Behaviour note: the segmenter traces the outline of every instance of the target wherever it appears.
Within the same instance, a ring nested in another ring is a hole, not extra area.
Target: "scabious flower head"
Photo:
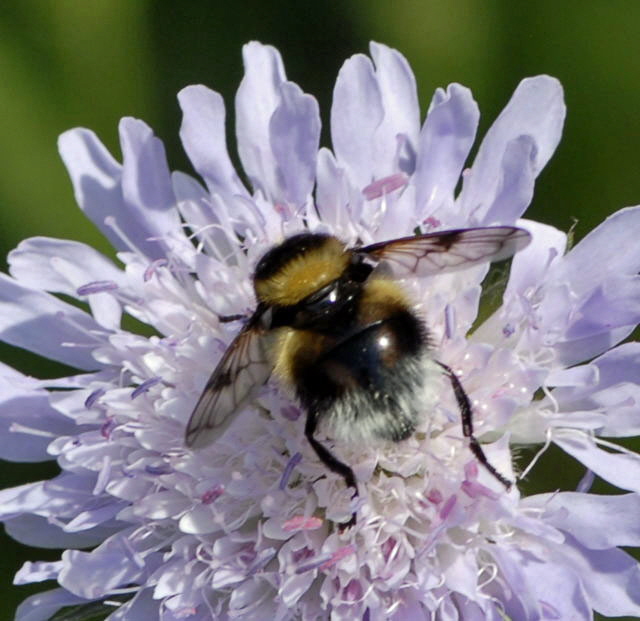
[[[168,169],[162,144],[142,121],[126,118],[119,124],[123,163],[116,162],[90,130],[76,129],[62,135],[59,146],[81,207],[118,250],[118,265],[82,243],[41,237],[24,241],[9,255],[10,275],[0,275],[0,339],[80,369],[77,375],[42,382],[4,366],[0,378],[0,455],[6,459],[34,461],[56,458],[62,472],[56,478],[0,492],[0,514],[10,535],[32,546],[66,548],[58,562],[28,562],[15,577],[18,583],[55,579],[60,587],[25,600],[16,619],[45,620],[62,607],[102,601],[112,621],[147,619],[399,619],[475,620],[592,619],[593,609],[606,616],[640,615],[640,574],[637,562],[619,547],[640,545],[640,457],[603,439],[640,433],[640,344],[623,343],[640,320],[640,207],[619,211],[569,251],[564,232],[520,217],[532,199],[534,181],[559,142],[565,111],[560,83],[546,75],[524,80],[485,136],[472,163],[467,162],[480,115],[469,90],[457,84],[436,92],[421,124],[414,77],[404,57],[381,44],[346,61],[337,78],[331,112],[331,149],[319,148],[320,124],[317,101],[286,78],[281,58],[274,48],[253,42],[244,48],[245,74],[236,97],[236,137],[245,183],[231,165],[225,141],[225,112],[221,96],[203,86],[189,86],[178,95],[184,115],[181,140],[201,180]],[[486,266],[404,283],[431,331],[435,356],[455,370],[473,403],[476,431],[493,466],[515,480],[511,449],[517,445],[554,443],[584,465],[588,474],[578,490],[523,497],[516,486],[508,492],[475,460],[462,433],[459,409],[446,378],[434,378],[439,397],[412,438],[389,446],[334,446],[359,480],[358,523],[344,533],[337,527],[351,514],[351,491],[321,464],[304,437],[304,412],[273,382],[267,383],[218,442],[199,451],[188,450],[183,440],[186,423],[207,378],[239,327],[219,318],[253,310],[252,270],[263,252],[287,236],[305,230],[329,232],[348,243],[370,243],[423,231],[513,223],[530,230],[534,241],[514,258],[501,306],[474,330]],[[613,496],[589,494],[589,477],[603,478],[624,492]],[[121,327],[123,313],[151,327],[152,336],[142,336]]]

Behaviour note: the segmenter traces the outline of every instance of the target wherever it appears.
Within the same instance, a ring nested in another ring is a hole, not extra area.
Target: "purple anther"
[[[356,549],[355,545],[349,543],[349,545],[341,547],[332,554],[329,560],[326,561],[319,567],[323,570],[329,569],[336,564],[341,560],[355,553]]]
[[[171,473],[173,471],[172,467],[168,464],[164,463],[165,464],[153,465],[149,465],[145,466],[145,470],[148,474],[157,475],[162,475]]]
[[[588,493],[590,490],[595,479],[595,475],[593,471],[588,469],[584,475],[578,483],[575,491],[582,493]]]
[[[162,381],[162,377],[153,377],[141,383],[137,388],[132,391],[131,398],[132,400],[136,398],[143,393],[148,392],[150,388]]]
[[[448,340],[450,340],[454,337],[456,329],[456,319],[455,308],[450,304],[445,305],[445,333]]]
[[[296,421],[300,417],[301,411],[299,408],[293,405],[289,405],[284,407],[280,410],[281,415],[286,419],[292,421]]]
[[[221,496],[222,496],[225,490],[224,485],[218,485],[206,491],[201,495],[201,499],[202,503],[206,505],[211,504]]]
[[[374,181],[363,189],[362,193],[368,201],[388,194],[406,185],[408,181],[408,177],[402,173],[397,173]]]
[[[144,272],[143,277],[144,282],[148,282],[152,277],[158,268],[166,266],[168,263],[167,259],[160,258],[162,259],[157,259],[151,262]]]
[[[423,224],[428,228],[426,229],[435,229],[439,228],[442,224],[441,221],[436,218],[432,216],[430,216],[423,220]]]
[[[283,529],[287,532],[305,530],[315,530],[321,527],[323,523],[321,519],[313,516],[309,517],[300,515],[301,516],[296,516],[286,521],[283,525]]]
[[[362,597],[364,593],[361,582],[355,579],[351,579],[347,585],[343,590],[343,594],[344,600],[348,601],[353,602],[359,601]]]
[[[84,405],[86,409],[91,409],[97,400],[105,394],[106,392],[102,387],[93,391],[85,400]]]
[[[279,489],[283,490],[287,487],[289,479],[291,475],[293,470],[300,462],[302,458],[302,453],[297,452],[290,458],[283,472],[279,485]]]
[[[447,500],[440,511],[439,516],[442,520],[446,520],[450,514],[457,502],[457,496],[451,495]]]
[[[102,281],[94,281],[78,287],[76,291],[77,295],[82,296],[87,296],[93,294],[111,291],[118,289],[118,285],[113,281],[107,280]]]
[[[116,428],[117,424],[114,418],[109,417],[103,424],[100,429],[101,436],[108,439],[115,428]]]

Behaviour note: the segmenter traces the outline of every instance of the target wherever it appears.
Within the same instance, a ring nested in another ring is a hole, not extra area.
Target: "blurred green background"
[[[172,169],[191,170],[178,140],[180,116],[175,94],[186,84],[203,83],[222,93],[227,103],[231,137],[234,93],[242,75],[241,45],[252,38],[277,46],[283,55],[288,77],[319,98],[326,126],[333,83],[343,59],[356,52],[366,52],[369,39],[386,43],[403,51],[416,73],[422,105],[425,110],[434,89],[454,81],[470,86],[481,108],[483,132],[499,112],[522,77],[546,72],[561,79],[569,108],[563,142],[538,181],[536,195],[528,216],[567,229],[577,220],[575,232],[578,239],[609,214],[621,207],[640,203],[640,35],[640,1],[603,2],[579,0],[523,2],[430,1],[263,2],[226,3],[194,0],[184,3],[156,0],[24,0],[2,3],[0,10],[0,197],[0,257],[4,257],[22,238],[39,235],[79,239],[110,253],[107,243],[76,207],[67,175],[57,153],[56,138],[73,125],[91,127],[118,158],[117,124],[120,117],[130,115],[145,119],[165,142]],[[27,550],[3,536],[0,560],[0,620],[11,619],[17,603],[38,587],[11,587],[12,575],[25,560],[57,559],[60,551]],[[541,471],[550,473],[543,489],[574,488],[581,473],[558,464],[556,452],[544,457]],[[2,464],[1,487],[51,476],[51,466]],[[5,346],[0,351],[3,360],[33,375],[55,375],[60,369]]]

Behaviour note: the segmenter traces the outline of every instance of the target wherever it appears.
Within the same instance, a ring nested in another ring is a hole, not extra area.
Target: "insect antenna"
[[[444,370],[451,383],[456,400],[461,411],[461,415],[463,435],[469,439],[469,445],[472,452],[481,464],[509,491],[512,487],[513,483],[498,471],[488,460],[481,446],[473,432],[473,412],[471,404],[467,395],[460,381],[451,368],[447,365],[439,361],[435,361]]]

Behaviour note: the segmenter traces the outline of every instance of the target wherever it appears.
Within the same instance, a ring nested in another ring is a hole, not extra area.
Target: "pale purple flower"
[[[640,206],[619,211],[568,252],[565,232],[520,217],[532,199],[534,182],[560,140],[565,110],[560,83],[546,75],[524,80],[483,140],[473,164],[467,163],[480,115],[469,90],[457,84],[436,92],[421,124],[414,78],[406,61],[397,51],[372,43],[371,56],[355,55],[339,71],[331,113],[332,149],[319,148],[320,124],[317,101],[288,80],[277,50],[254,42],[244,48],[245,76],[236,95],[236,136],[247,187],[233,168],[225,142],[225,112],[221,96],[203,86],[190,86],[178,94],[184,117],[180,138],[202,182],[168,168],[162,144],[143,122],[128,118],[119,124],[123,163],[116,162],[90,130],[76,129],[62,135],[59,146],[80,206],[118,249],[117,265],[82,243],[48,238],[28,239],[9,255],[10,276],[0,275],[0,339],[80,369],[80,375],[41,382],[3,366],[0,373],[0,457],[29,462],[55,458],[63,471],[57,478],[0,492],[0,514],[10,535],[32,546],[67,548],[58,562],[27,563],[16,576],[17,583],[56,579],[60,588],[27,599],[16,614],[19,621],[47,619],[61,607],[103,601],[112,621],[148,619],[399,619],[475,620],[592,619],[593,609],[606,616],[640,615],[639,564],[620,547],[640,546],[640,456],[604,440],[640,434],[640,343],[621,343],[640,321]],[[516,485],[509,493],[474,460],[462,435],[459,409],[444,377],[437,404],[411,439],[387,447],[336,446],[361,482],[357,526],[341,534],[337,526],[351,515],[351,494],[340,477],[326,472],[303,436],[304,415],[275,383],[268,383],[217,444],[196,452],[184,448],[184,426],[207,378],[239,326],[218,317],[252,311],[251,269],[268,247],[305,227],[364,243],[438,229],[515,223],[531,231],[534,242],[514,258],[502,306],[471,334],[487,266],[405,283],[433,334],[438,358],[455,369],[473,402],[477,432],[493,465],[514,480],[513,446],[554,443],[585,465],[587,473],[578,491],[522,497]],[[123,312],[152,327],[156,336],[139,336],[120,328]],[[588,493],[594,474],[625,492],[611,497]],[[86,311],[54,294],[74,297],[87,305]]]

